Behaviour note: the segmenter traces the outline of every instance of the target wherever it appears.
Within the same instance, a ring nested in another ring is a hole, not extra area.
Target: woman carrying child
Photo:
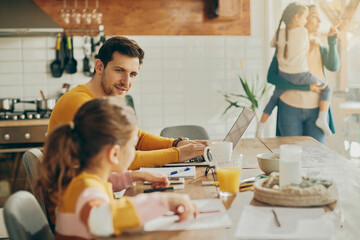
[[[332,28],[331,32],[334,36],[329,39],[330,49],[324,46],[320,47],[319,41],[314,39],[309,40],[309,35],[317,31],[319,22],[315,23],[318,19],[318,9],[315,5],[307,6],[297,3],[290,3],[284,11],[276,34],[272,43],[276,46],[276,53],[269,69],[268,78],[269,82],[276,85],[274,93],[264,111],[259,128],[260,132],[276,104],[278,106],[280,115],[280,104],[284,104],[284,100],[286,106],[282,106],[282,115],[278,117],[278,127],[282,136],[312,136],[322,143],[325,139],[324,134],[331,136],[334,131],[333,124],[329,124],[329,118],[332,123],[331,114],[329,110],[329,103],[331,95],[331,88],[324,81],[323,65],[335,72],[338,68],[338,57],[336,49],[336,28]],[[313,92],[308,93],[294,94],[293,99],[288,100],[292,91],[286,91],[287,88],[308,91],[310,87]],[[286,29],[280,28],[283,21]],[[313,109],[307,112],[305,109]]]

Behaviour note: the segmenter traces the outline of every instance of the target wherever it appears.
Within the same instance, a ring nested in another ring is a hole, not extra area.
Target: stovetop
[[[24,110],[26,111],[18,112],[0,112],[0,121],[3,120],[15,120],[13,121],[20,120],[25,120],[44,119],[49,119],[51,114],[51,111],[45,111],[39,112],[32,110]]]

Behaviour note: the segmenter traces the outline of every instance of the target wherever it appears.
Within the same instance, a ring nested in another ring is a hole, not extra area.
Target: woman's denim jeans
[[[325,135],[322,130],[315,125],[315,121],[317,120],[319,112],[319,108],[311,109],[305,109],[292,107],[279,100],[278,105],[278,127],[280,131],[281,136],[310,136],[314,138],[319,142],[324,143],[325,139]]]

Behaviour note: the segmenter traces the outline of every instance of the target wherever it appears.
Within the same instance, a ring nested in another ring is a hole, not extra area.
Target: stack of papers
[[[216,228],[227,228],[232,227],[233,224],[227,213],[226,209],[220,199],[203,199],[201,200],[193,200],[192,202],[196,204],[199,209],[201,213],[194,219],[182,222],[178,222],[178,216],[165,216],[157,218],[145,223],[144,228],[145,231],[163,231],[186,230],[213,229]]]
[[[246,206],[244,209],[237,227],[235,236],[239,239],[303,239],[301,240],[310,239],[314,240],[319,239],[331,239],[334,228],[334,224],[326,218],[323,208],[282,208],[260,207]],[[276,224],[272,209],[275,211],[281,226],[279,228]]]
[[[188,167],[176,167],[156,168],[141,168],[138,170],[143,171],[147,171],[155,173],[161,173],[168,177],[175,178],[195,178],[196,176],[196,170],[195,166],[190,166]]]

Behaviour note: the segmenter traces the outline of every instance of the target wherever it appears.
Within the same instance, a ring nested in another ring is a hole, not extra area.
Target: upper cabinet
[[[130,0],[99,0],[99,7],[98,11],[102,13],[102,25],[104,25],[106,35],[250,35],[250,0]],[[99,24],[94,21],[90,24],[87,24],[82,20],[80,24],[76,24],[75,20],[71,18],[69,23],[67,24],[62,20],[60,12],[64,7],[64,0],[32,0],[36,3],[56,22],[64,29],[97,29]],[[88,11],[92,12],[96,7],[96,0],[77,0],[77,12],[82,13],[88,1]],[[66,0],[66,9],[70,9],[70,14],[75,5],[75,0]]]

